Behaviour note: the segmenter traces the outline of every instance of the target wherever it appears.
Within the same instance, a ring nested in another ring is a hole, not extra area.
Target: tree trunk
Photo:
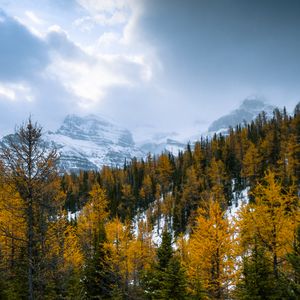
[[[32,300],[34,299],[33,288],[34,265],[33,252],[34,234],[33,236],[33,211],[32,204],[31,200],[30,200],[28,208],[28,229],[27,227],[28,233],[27,232],[28,238],[28,258],[29,262],[28,267],[28,280],[29,296],[28,300]]]

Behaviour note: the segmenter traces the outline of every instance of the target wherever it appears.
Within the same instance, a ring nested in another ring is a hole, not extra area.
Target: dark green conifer
[[[149,271],[144,275],[143,282],[145,290],[145,294],[147,299],[185,299],[186,293],[186,283],[185,274],[183,269],[178,258],[174,256],[174,252],[172,248],[172,236],[166,229],[162,235],[162,242],[160,246],[157,250],[157,255],[158,261],[156,265]]]
[[[83,281],[85,289],[85,299],[119,299],[118,286],[119,279],[118,275],[114,272],[111,261],[111,255],[109,251],[105,246],[105,242],[107,241],[105,229],[103,224],[101,224],[98,238],[95,242],[95,252],[91,258],[87,262],[85,269]]]

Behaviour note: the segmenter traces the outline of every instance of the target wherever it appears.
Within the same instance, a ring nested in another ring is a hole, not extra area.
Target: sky
[[[258,97],[280,107],[286,106],[290,111],[300,100],[300,1],[292,0],[135,0],[0,0],[0,135],[10,132],[30,115],[45,128],[55,131],[67,114],[87,115],[92,114],[108,116],[126,128],[144,135],[151,131],[178,132],[185,135],[205,130],[212,121],[238,107],[245,98]]]

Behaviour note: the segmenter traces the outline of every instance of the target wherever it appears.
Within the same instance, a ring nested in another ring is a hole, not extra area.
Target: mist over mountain
[[[265,101],[255,97],[256,98],[246,98],[239,107],[239,108],[223,116],[212,122],[208,129],[208,132],[215,132],[226,131],[229,127],[233,127],[239,124],[249,123],[257,117],[257,115],[263,111],[268,115],[266,116],[272,116],[273,111],[275,108],[275,106],[266,103]]]
[[[91,114],[83,117],[76,115],[67,115],[57,130],[53,132],[47,131],[43,137],[47,147],[57,149],[59,156],[59,167],[61,171],[74,172],[81,170],[99,170],[103,165],[112,166],[123,166],[125,161],[129,161],[135,157],[139,159],[144,158],[150,153],[154,156],[166,151],[176,155],[185,149],[188,142],[193,142],[201,138],[201,136],[211,136],[215,133],[226,133],[229,127],[233,127],[241,123],[250,123],[260,112],[265,111],[267,116],[271,116],[275,106],[268,104],[264,101],[257,98],[247,98],[242,103],[239,108],[223,116],[216,120],[209,126],[208,131],[195,136],[182,137],[177,132],[153,132],[145,130],[141,128],[139,134],[135,137],[132,132],[105,116],[99,116]]]

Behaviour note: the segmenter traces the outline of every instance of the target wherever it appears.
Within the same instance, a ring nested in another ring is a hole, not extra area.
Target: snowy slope
[[[229,114],[222,117],[212,123],[207,132],[191,137],[183,136],[175,132],[160,132],[158,128],[150,127],[140,127],[134,130],[135,143],[131,132],[106,117],[102,116],[89,115],[84,117],[73,115],[68,115],[56,132],[47,132],[43,137],[46,143],[49,148],[56,148],[60,156],[60,167],[61,171],[96,170],[100,169],[103,165],[114,166],[122,166],[126,160],[129,161],[134,157],[140,158],[146,157],[148,153],[155,154],[159,154],[165,151],[171,152],[175,155],[186,148],[187,142],[199,140],[202,136],[209,137],[216,133],[226,133],[231,125],[233,127],[238,124],[251,121],[262,111],[266,112],[267,116],[271,116],[275,107],[256,98],[244,100],[240,107]]]
[[[113,166],[122,166],[126,160],[129,160],[134,157],[143,157],[144,153],[135,146],[131,133],[127,130],[114,123],[106,118],[93,115],[89,115],[85,117],[81,117],[74,115],[69,115],[64,120],[59,129],[55,132],[48,132],[43,136],[48,146],[56,148],[60,156],[60,169],[70,171],[98,169],[104,165]]]
[[[160,154],[165,151],[169,151],[175,155],[177,155],[179,151],[183,151],[186,147],[187,143],[181,140],[181,139],[176,132],[154,132],[156,133],[152,133],[145,135],[148,137],[141,140],[138,139],[137,144],[141,150],[145,153],[158,154]]]
[[[226,115],[223,116],[216,120],[209,126],[208,131],[209,133],[213,133],[217,132],[218,133],[227,131],[229,127],[234,127],[239,124],[249,123],[257,117],[260,112],[264,111],[267,115],[267,117],[271,117],[275,108],[274,106],[267,104],[262,100],[258,98],[246,98],[242,103],[239,108]]]

